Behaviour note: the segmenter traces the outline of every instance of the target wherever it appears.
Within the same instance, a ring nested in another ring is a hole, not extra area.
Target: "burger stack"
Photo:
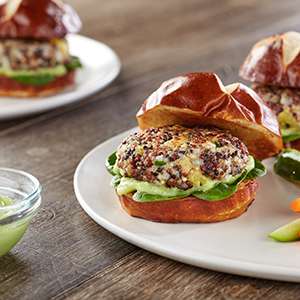
[[[240,69],[240,77],[253,83],[253,88],[271,109],[275,112],[278,117],[283,138],[287,147],[291,147],[300,150],[300,34],[297,32],[289,32],[281,34],[275,35],[264,39],[255,44]]]
[[[78,58],[71,56],[66,38],[66,34],[78,32],[82,24],[76,12],[69,6],[58,0],[10,0],[0,6],[0,95],[21,97],[36,96],[42,96],[53,94],[72,86],[74,84],[75,72],[81,65]]]
[[[224,86],[216,74],[210,73],[191,73],[166,80],[145,102],[136,115],[140,130],[127,137],[107,159],[106,167],[113,176],[112,183],[121,204],[125,211],[132,216],[154,221],[171,223],[184,222],[192,222],[197,223],[222,221],[237,217],[244,213],[255,198],[258,185],[256,178],[265,175],[265,168],[259,160],[278,154],[282,148],[282,141],[276,116],[253,90],[240,83]]]

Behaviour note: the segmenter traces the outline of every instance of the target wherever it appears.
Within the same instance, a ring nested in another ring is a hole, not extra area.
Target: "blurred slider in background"
[[[27,97],[43,96],[53,94],[72,86],[75,80],[75,73],[77,68],[81,67],[81,61],[76,57],[72,56],[69,52],[68,44],[65,38],[68,33],[75,33],[79,31],[81,27],[81,22],[79,17],[73,8],[59,0],[9,0],[0,2],[0,96]]]

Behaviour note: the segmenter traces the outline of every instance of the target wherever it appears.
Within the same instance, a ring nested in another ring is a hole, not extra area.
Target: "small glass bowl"
[[[4,255],[8,252],[20,241],[27,229],[33,216],[35,215],[41,203],[41,186],[38,180],[31,175],[25,172],[17,170],[5,168],[0,168],[0,198],[11,199],[8,205],[0,205],[0,257]]]

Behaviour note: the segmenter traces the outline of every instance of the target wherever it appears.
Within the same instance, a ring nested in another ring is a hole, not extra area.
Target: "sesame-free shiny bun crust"
[[[258,159],[264,159],[270,157],[279,153],[282,148],[282,141],[277,119],[274,113],[267,107],[259,96],[251,89],[240,83],[235,83],[230,85],[224,86],[216,74],[212,73],[189,73],[189,74],[173,78],[164,82],[144,103],[137,114],[138,125],[142,129],[177,124],[189,127],[196,126],[214,126],[219,128],[228,130],[235,136],[241,139],[246,145],[250,153]]]
[[[143,203],[134,201],[130,195],[119,196],[120,203],[126,212],[133,217],[137,217],[152,221],[167,223],[202,223],[219,222],[238,217],[244,213],[255,198],[258,183],[254,180],[241,183],[237,192],[228,198],[220,201],[206,201],[193,197],[189,197],[181,199],[168,201],[151,202]]]
[[[9,0],[0,6],[0,38],[21,39],[27,39],[50,40],[56,38],[64,38],[69,33],[75,33],[79,31],[81,27],[81,21],[75,10],[70,6],[59,0]]]
[[[240,75],[242,78],[251,82],[258,83],[262,85],[268,85],[284,87],[299,88],[300,86],[300,33],[296,32],[286,32],[286,33],[274,35],[270,37],[261,40],[254,45],[240,69]]]

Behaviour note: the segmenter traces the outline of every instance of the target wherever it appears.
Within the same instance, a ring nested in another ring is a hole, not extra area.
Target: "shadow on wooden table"
[[[28,265],[17,256],[10,253],[2,257],[0,257],[0,280],[1,282],[5,281],[5,279],[10,277],[11,274],[15,272],[15,266],[18,265],[19,269],[20,276],[25,276],[29,275],[29,265]]]

